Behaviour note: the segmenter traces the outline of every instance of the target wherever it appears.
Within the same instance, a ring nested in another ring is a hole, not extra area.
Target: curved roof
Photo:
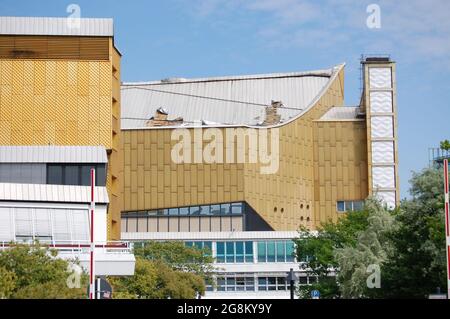
[[[256,126],[265,120],[265,108],[271,105],[271,101],[282,101],[283,107],[277,110],[281,117],[280,123],[289,121],[303,113],[321,96],[343,66],[339,65],[333,68],[306,72],[280,73],[243,76],[218,77],[193,79],[176,78],[159,81],[141,83],[123,83],[121,89],[122,129],[145,128],[147,120],[154,116],[156,110],[161,107],[168,111],[168,120],[182,117],[186,126],[209,125],[213,126],[230,125]]]

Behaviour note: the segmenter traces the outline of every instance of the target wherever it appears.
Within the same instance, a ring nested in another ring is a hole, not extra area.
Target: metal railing
[[[90,250],[90,241],[88,240],[73,241],[65,240],[58,240],[54,241],[44,240],[38,242],[31,240],[25,241],[0,241],[0,251],[6,249],[17,246],[24,245],[35,245],[39,247],[46,248],[55,249],[59,252],[77,254],[88,253]],[[95,247],[97,252],[101,252],[107,254],[127,254],[132,253],[133,248],[133,244],[131,242],[121,241],[109,241],[105,242],[96,242]]]
[[[444,150],[440,148],[429,148],[429,154],[428,154],[430,166],[431,165],[434,163],[442,163],[444,159],[450,159],[450,150]]]

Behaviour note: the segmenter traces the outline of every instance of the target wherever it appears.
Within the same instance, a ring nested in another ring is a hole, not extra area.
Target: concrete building
[[[324,221],[337,219],[344,210],[356,208],[369,194],[379,196],[392,208],[399,200],[396,112],[395,65],[390,59],[368,58],[363,61],[364,87],[360,105],[355,107],[344,106],[344,64],[325,70],[307,72],[198,79],[170,79],[146,83],[123,83],[122,88],[122,133],[124,145],[124,216],[136,214],[138,231],[213,231],[233,229],[237,231],[258,230],[294,231],[303,226],[313,229]],[[230,162],[197,162],[194,154],[187,154],[190,162],[174,163],[173,151],[178,141],[176,134],[187,133],[186,149],[204,151],[206,141],[199,145],[195,143],[196,135],[204,138],[213,129],[226,137],[219,144],[219,153],[227,155],[229,138],[235,141],[235,136],[227,137],[226,129],[252,129],[276,136],[279,143],[277,170],[270,174],[262,173],[262,164],[249,162],[249,143],[233,143],[231,153],[245,152],[245,160]],[[235,216],[242,215],[242,219],[231,217],[231,226],[224,226],[216,217],[234,215],[231,204],[235,206]],[[137,229],[122,229],[127,232]]]
[[[59,257],[73,260],[77,258],[86,271],[89,267],[90,225],[90,210],[91,192],[89,172],[92,167],[96,169],[96,186],[94,190],[94,196],[96,200],[94,227],[96,250],[96,275],[132,275],[134,271],[134,257],[129,243],[109,241],[107,234],[107,211],[109,199],[106,187],[107,166],[108,162],[106,148],[98,146],[0,146],[0,249],[8,248],[11,242],[26,243],[37,241],[42,244],[57,249]]]
[[[66,18],[0,17],[0,145],[47,145],[104,146],[108,154],[108,166],[107,187],[110,200],[108,208],[108,233],[110,239],[120,239],[120,219],[121,203],[120,198],[121,180],[120,103],[120,54],[114,44],[113,23],[112,19],[79,19],[75,21]]]

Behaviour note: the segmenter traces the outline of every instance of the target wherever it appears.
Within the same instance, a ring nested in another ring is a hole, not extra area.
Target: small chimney
[[[263,123],[261,124],[264,126],[271,125],[279,123],[281,119],[281,115],[277,114],[277,109],[283,106],[282,102],[280,101],[275,101],[271,100],[271,105],[265,108],[265,119]]]
[[[169,120],[168,117],[168,111],[161,107],[155,111],[155,115],[148,120],[146,124],[149,127],[163,126],[180,125],[183,123],[183,118],[179,117],[173,120]]]

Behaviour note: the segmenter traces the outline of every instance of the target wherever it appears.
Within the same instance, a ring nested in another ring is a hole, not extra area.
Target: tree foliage
[[[80,288],[69,288],[67,284],[67,280],[70,275],[68,268],[69,262],[62,259],[56,258],[57,254],[55,251],[42,247],[38,244],[32,245],[18,245],[4,250],[0,252],[0,298],[28,299],[53,299],[82,298],[86,298],[86,286],[87,282],[85,274],[81,274]]]
[[[412,198],[408,200],[403,200],[399,208],[394,211],[389,211],[377,201],[367,200],[363,211],[348,213],[336,223],[325,223],[316,234],[303,230],[297,242],[297,258],[303,261],[307,256],[311,256],[305,264],[309,276],[319,276],[319,282],[311,286],[301,286],[298,291],[301,298],[309,298],[311,290],[318,289],[324,298],[424,298],[436,291],[436,287],[446,287],[446,269],[443,179],[442,168],[432,167],[412,175],[410,191]],[[380,270],[380,288],[369,288],[367,284],[369,265],[378,265]]]
[[[111,278],[110,280],[114,288],[114,298],[168,299],[191,299],[204,294],[205,290],[205,280],[210,279],[213,270],[211,252],[190,247],[186,247],[183,242],[149,242],[140,247],[135,249],[136,263],[135,272],[134,276],[127,277]]]
[[[446,151],[450,150],[450,141],[446,139],[446,140],[440,142],[440,147],[442,150],[446,150]]]
[[[410,182],[412,199],[403,201],[401,205],[400,214],[396,217],[400,227],[390,235],[390,239],[394,247],[394,251],[389,258],[389,262],[382,268],[383,284],[380,293],[383,297],[392,298],[424,298],[429,294],[435,292],[437,287],[446,287],[446,270],[444,201],[443,188],[444,183],[442,169],[437,167],[426,168],[421,173],[414,173]]]

